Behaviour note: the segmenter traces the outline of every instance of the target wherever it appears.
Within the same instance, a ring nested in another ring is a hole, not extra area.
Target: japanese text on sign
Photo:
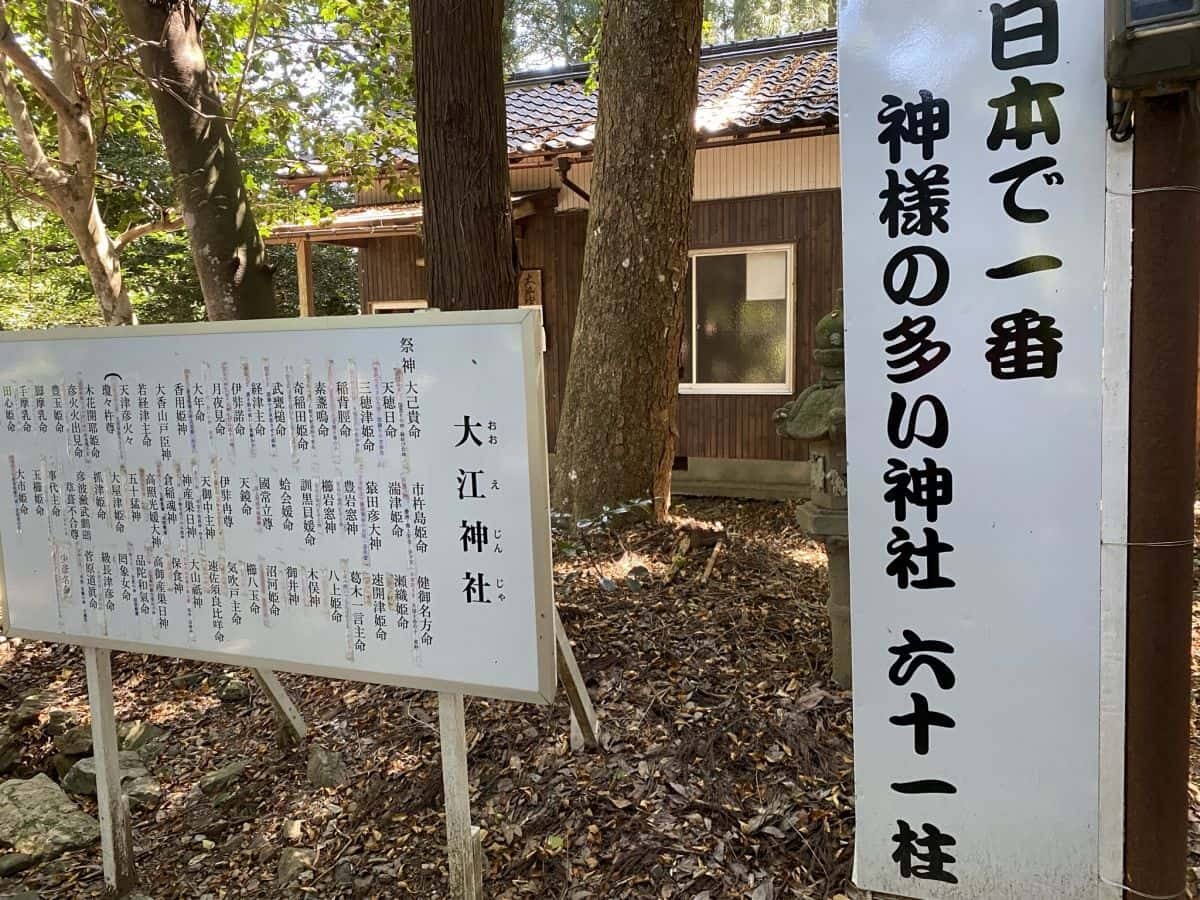
[[[53,337],[6,340],[0,360],[0,448],[10,499],[0,503],[0,539],[7,624],[12,632],[188,656],[264,660],[273,666],[420,686],[453,685],[478,693],[536,700],[553,693],[547,498],[535,314],[512,312],[469,317],[434,314],[385,325],[351,320],[317,327],[217,332],[188,329],[56,333]]]
[[[842,18],[840,48],[845,247],[854,249],[845,270],[852,605],[854,640],[858,885],[910,897],[1042,896],[1097,896],[1097,787],[1101,314],[1104,232],[1104,129],[1093,99],[1103,89],[1101,16],[1085,0],[1018,0],[981,7],[940,0],[901,4],[881,0],[851,0]]]

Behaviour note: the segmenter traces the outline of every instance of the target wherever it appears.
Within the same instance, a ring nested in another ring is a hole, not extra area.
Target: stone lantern
[[[820,380],[802,391],[795,400],[775,412],[774,418],[778,433],[785,437],[807,441],[809,445],[811,498],[798,509],[797,520],[803,530],[824,543],[828,557],[829,591],[827,606],[831,624],[833,649],[832,668],[834,681],[843,688],[851,687],[851,637],[849,591],[848,517],[847,510],[844,361],[842,304],[840,291],[834,309],[816,324],[814,357],[820,368]]]

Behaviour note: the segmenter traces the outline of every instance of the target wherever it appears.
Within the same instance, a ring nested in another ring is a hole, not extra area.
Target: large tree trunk
[[[607,0],[601,26],[597,136],[582,286],[557,446],[555,483],[556,497],[577,516],[590,515],[603,506],[652,497],[660,520],[669,508],[678,388],[678,371],[695,148],[694,115],[701,26],[701,0]]]
[[[140,41],[139,52],[154,102],[209,319],[267,318],[275,313],[270,269],[244,184],[241,167],[213,77],[206,65],[194,0],[121,0],[120,5],[129,28]]]
[[[430,305],[445,310],[515,308],[517,277],[513,243],[502,63],[503,0],[480,0],[448,6],[439,0],[411,0],[419,164],[424,215],[424,249]]]

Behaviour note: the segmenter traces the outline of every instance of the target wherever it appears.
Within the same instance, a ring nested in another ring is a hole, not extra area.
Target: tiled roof
[[[698,87],[697,130],[702,137],[838,124],[837,61],[831,33],[707,48],[702,57]],[[507,93],[508,149],[513,155],[582,151],[590,148],[594,139],[597,96],[585,90],[586,69],[578,66],[558,71],[514,76]]]

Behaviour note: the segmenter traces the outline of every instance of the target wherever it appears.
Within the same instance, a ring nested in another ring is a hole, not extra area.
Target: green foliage
[[[601,0],[511,0],[506,5],[506,65],[512,70],[591,61],[600,24]],[[830,27],[836,24],[837,0],[704,0],[704,43],[708,45],[776,36]]]
[[[314,296],[318,315],[357,315],[361,308],[356,249],[330,244],[313,244],[313,257]],[[278,313],[283,316],[297,316],[299,312],[295,247],[289,244],[269,246],[271,262],[275,266],[274,283]]]

